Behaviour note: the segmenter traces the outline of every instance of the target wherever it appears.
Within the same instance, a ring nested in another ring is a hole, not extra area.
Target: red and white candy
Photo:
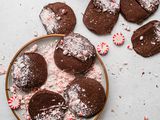
[[[115,45],[120,46],[124,44],[125,40],[125,38],[122,33],[117,33],[113,35],[113,41]]]
[[[103,42],[101,43],[97,46],[97,50],[99,54],[104,56],[105,55],[108,53],[109,49],[109,47],[107,43]]]
[[[9,107],[14,110],[19,108],[20,106],[20,101],[18,97],[15,96],[11,97],[8,101]]]

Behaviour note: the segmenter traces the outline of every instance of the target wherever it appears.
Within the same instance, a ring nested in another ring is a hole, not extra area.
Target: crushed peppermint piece
[[[9,107],[14,110],[18,109],[20,106],[20,99],[19,101],[18,97],[14,96],[12,97],[8,100]]]
[[[144,120],[149,120],[147,116],[144,116]]]
[[[6,74],[6,71],[4,66],[2,65],[0,65],[0,75],[2,75]]]
[[[94,5],[101,9],[102,9],[103,12],[109,11],[107,12],[115,13],[118,8],[119,10],[119,6],[115,1],[111,0],[94,0],[93,3],[94,1]]]
[[[154,10],[156,6],[160,4],[160,0],[139,0],[139,2],[143,8],[144,8],[149,11],[153,11]]]
[[[55,14],[51,9],[47,8],[43,8],[42,12],[40,13],[40,17],[43,24],[43,26],[44,24],[47,29],[49,33],[54,33],[58,31],[56,30],[60,28],[58,27],[60,27],[58,23],[58,18],[57,20],[58,16],[57,18]]]
[[[88,39],[77,33],[72,33],[68,35],[69,36],[64,37],[64,39],[60,41],[58,45],[57,44],[57,48],[59,48],[63,50],[63,53],[64,55],[73,56],[82,61],[86,61],[89,58],[95,55],[95,49],[93,45],[92,45]]]
[[[142,36],[140,36],[140,40],[143,40],[144,37]]]
[[[107,43],[105,42],[100,43],[97,47],[97,50],[99,54],[103,56],[107,54],[109,50],[109,47]]]
[[[35,44],[27,51],[26,52],[26,53],[35,52],[37,51],[38,47],[38,46],[39,45]]]
[[[127,49],[129,50],[133,50],[133,47],[131,45],[127,45]]]
[[[120,46],[124,44],[125,40],[125,38],[123,34],[121,33],[117,33],[113,35],[113,41],[115,45]]]

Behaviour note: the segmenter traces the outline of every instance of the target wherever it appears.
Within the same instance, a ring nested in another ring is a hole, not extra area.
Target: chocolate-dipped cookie
[[[37,53],[25,53],[23,54],[17,58],[13,65],[12,71],[13,81],[16,85],[16,86],[20,88],[24,91],[30,91],[35,88],[37,88],[44,84],[47,79],[47,64],[44,58],[44,57]]]
[[[91,0],[83,16],[83,21],[86,27],[91,31],[99,35],[103,35],[111,33],[112,30],[118,19],[119,15],[119,5],[111,0]]]
[[[75,27],[76,23],[76,19],[75,15],[73,11],[69,6],[64,3],[57,2],[55,3],[49,4],[43,8],[43,9],[40,14],[40,18],[42,23],[46,30],[48,34],[68,34],[73,31],[73,30]]]
[[[32,96],[29,103],[28,110],[30,116],[32,120],[63,120],[65,113],[65,112],[67,109],[66,103],[64,99],[60,94],[46,90],[42,90],[40,91],[39,91]]]
[[[66,91],[64,92],[66,92],[65,96],[67,101],[68,101],[70,111],[71,111],[77,116],[81,117],[88,118],[92,117],[98,113],[102,110],[105,104],[106,98],[105,92],[103,86],[97,81],[93,79],[84,77],[81,77],[77,78],[68,85]]]
[[[91,67],[95,60],[96,56],[96,52],[95,48],[90,42],[88,39],[77,33],[72,33],[62,39],[58,43],[55,50],[54,55],[55,64],[61,69],[67,71],[65,72],[76,73],[83,73],[85,72]]]
[[[154,55],[160,52],[160,21],[159,21],[153,20],[155,21],[152,21],[141,27],[135,31],[132,37],[132,39],[133,49],[139,54],[144,57],[149,57]]]
[[[120,2],[120,6],[121,12],[125,19],[130,22],[136,23],[140,23],[142,22],[150,16],[158,9],[159,3],[158,1],[160,0],[121,0]]]

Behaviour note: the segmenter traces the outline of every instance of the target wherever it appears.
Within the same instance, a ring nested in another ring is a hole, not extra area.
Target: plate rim
[[[5,86],[6,100],[8,101],[9,99],[8,86],[9,88],[8,84],[9,80],[9,76],[11,68],[15,60],[22,51],[27,47],[35,42],[39,41],[46,38],[55,37],[63,37],[66,35],[62,34],[51,34],[49,35],[44,35],[40,37],[35,38],[26,43],[19,48],[21,49],[19,49],[11,60],[11,62],[9,64],[6,74],[5,82]],[[105,104],[102,110],[95,116],[94,120],[98,120],[98,119],[100,116],[105,107],[106,104],[108,100],[109,92],[109,81],[107,71],[105,66],[101,58],[97,52],[96,51],[97,58],[101,65],[104,73],[106,83],[105,87],[106,85],[106,91],[105,89],[106,95],[106,99]],[[10,109],[16,118],[17,120],[21,120],[14,110]]]

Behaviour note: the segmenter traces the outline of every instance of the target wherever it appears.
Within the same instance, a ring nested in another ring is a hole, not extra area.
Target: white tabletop
[[[92,33],[83,25],[82,18],[82,12],[83,14],[88,4],[88,0],[58,0],[62,2],[66,1],[65,2],[72,7],[76,14],[77,19],[77,23],[75,31],[85,36],[95,45],[101,42],[108,42],[110,49],[109,53],[104,57],[102,57],[108,71],[110,88],[109,89],[109,98],[101,119],[102,120],[144,120],[144,116],[147,115],[150,120],[160,120],[160,113],[159,115],[160,107],[160,54],[149,58],[144,58],[138,55],[132,50],[127,50],[127,45],[131,44],[130,38],[133,31],[140,26],[126,22],[121,15],[111,35],[103,36],[98,36]],[[35,37],[35,35],[41,36],[46,34],[44,29],[40,22],[39,18],[39,14],[43,6],[47,4],[57,0],[1,0],[0,3],[0,42],[0,64],[3,64],[7,70],[7,68],[12,58],[18,49],[24,44],[30,40]],[[5,91],[5,75],[0,76],[0,120],[15,120],[14,116],[11,112],[9,108],[6,100]],[[113,44],[111,37],[118,32],[122,32],[126,39],[125,43],[122,47],[118,47]],[[153,16],[152,16],[143,23],[144,24],[151,20],[158,19],[160,20],[160,8]],[[124,31],[124,26],[122,26],[123,23],[131,27],[131,32]],[[6,59],[2,60],[4,55]],[[144,75],[141,74],[144,73]]]

